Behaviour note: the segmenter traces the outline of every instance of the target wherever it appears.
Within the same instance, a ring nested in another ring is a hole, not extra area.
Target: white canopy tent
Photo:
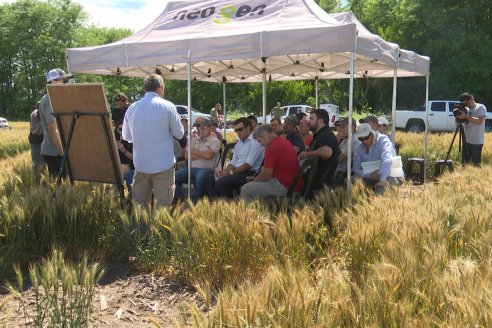
[[[311,0],[232,0],[227,2],[219,0],[169,2],[161,15],[145,28],[129,37],[111,44],[93,47],[66,49],[68,70],[73,73],[85,73],[142,77],[150,73],[158,73],[165,79],[188,79],[188,104],[191,109],[191,80],[216,82],[263,82],[263,90],[266,91],[266,82],[300,79],[329,79],[350,78],[349,114],[352,115],[353,99],[353,77],[394,77],[396,86],[396,76],[423,76],[429,73],[429,59],[401,49],[397,45],[385,41],[368,31],[350,12],[330,15],[325,12]],[[266,95],[264,91],[263,100],[263,115],[266,116]]]

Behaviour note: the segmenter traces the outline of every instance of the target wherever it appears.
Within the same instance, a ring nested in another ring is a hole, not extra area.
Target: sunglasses
[[[370,133],[368,136],[364,137],[358,138],[359,141],[364,141],[369,139],[370,137]]]
[[[243,131],[244,127],[239,128],[235,129],[234,128],[234,132],[238,133]]]

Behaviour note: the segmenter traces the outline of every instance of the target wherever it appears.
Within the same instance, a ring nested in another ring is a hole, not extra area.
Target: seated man
[[[389,127],[389,123],[388,119],[384,116],[380,116],[379,118],[378,116],[378,126],[377,131],[383,134],[387,135],[391,142],[394,144],[394,135],[390,133],[386,132],[387,128]]]
[[[371,124],[370,125],[373,130],[378,130],[378,118],[373,115],[370,115],[364,118],[359,120],[359,122],[360,124],[365,123]]]
[[[282,124],[280,119],[274,118],[272,118],[270,122],[270,126],[274,132],[278,135],[281,135],[283,132]]]
[[[220,142],[216,136],[212,135],[212,121],[207,119],[201,121],[198,127],[198,137],[193,139],[190,144],[192,148],[191,157],[191,177],[194,182],[194,192],[191,198],[195,204],[204,194],[204,182],[207,181],[207,176],[213,176],[215,165],[216,165],[220,147]],[[176,187],[175,194],[178,199],[184,199],[184,194],[181,185],[188,182],[188,167],[184,166],[175,172],[175,181]],[[185,158],[188,158],[188,151],[184,151]]]
[[[218,128],[219,122],[214,120],[211,120],[212,124],[212,134],[215,134],[216,136],[219,140],[221,143],[224,139],[224,137],[221,132],[218,131]]]
[[[304,150],[304,141],[300,134],[297,131],[297,120],[294,116],[290,116],[286,118],[285,119],[283,125],[283,133],[288,141],[292,144],[293,147],[297,154]]]
[[[284,197],[287,193],[288,189],[294,180],[300,168],[296,153],[290,142],[276,134],[270,126],[266,125],[261,125],[254,132],[254,137],[260,144],[266,148],[264,162],[260,172],[253,181],[246,184],[241,188],[241,198],[246,202],[250,202],[255,199],[272,196],[277,197]],[[298,182],[294,190],[296,192],[302,191],[303,185],[302,177]]]
[[[315,181],[313,187],[314,190],[320,190],[326,185],[332,185],[337,163],[337,159],[340,153],[340,149],[337,140],[335,136],[329,127],[329,117],[328,112],[322,109],[316,109],[311,112],[309,120],[312,131],[314,131],[313,140],[310,149],[299,154],[299,158],[302,159],[319,158],[317,176],[319,177]]]
[[[250,115],[246,118],[248,118],[251,124],[251,130],[254,131],[254,129],[258,126],[258,122],[257,118],[253,115]]]
[[[367,123],[362,123],[356,130],[356,137],[362,142],[356,149],[354,155],[354,174],[362,179],[367,186],[371,187],[379,194],[383,194],[387,183],[391,185],[401,185],[403,182],[403,177],[392,177],[390,176],[393,159],[396,155],[395,149],[387,136],[375,130]],[[373,162],[378,165],[377,169],[371,172],[364,171],[362,164],[365,162]]]
[[[237,134],[239,139],[234,148],[232,158],[226,168],[217,172],[216,175],[214,194],[209,194],[209,197],[213,198],[217,196],[221,197],[230,198],[234,197],[234,190],[239,190],[241,186],[247,182],[247,177],[255,174],[259,169],[263,161],[264,153],[264,149],[253,137],[250,122],[245,116],[237,119],[234,123],[234,130]]]
[[[348,160],[348,147],[349,143],[348,136],[348,131],[349,117],[341,117],[335,124],[337,132],[336,136],[339,143],[340,150],[341,152],[338,158],[335,176],[334,181],[336,185],[342,185],[347,177]],[[361,142],[357,138],[355,134],[356,126],[355,120],[352,120],[352,137],[351,146],[350,161],[353,162],[353,155],[356,149]],[[353,165],[352,170],[353,172]]]
[[[310,130],[309,120],[308,120],[304,118],[299,121],[298,126],[299,133],[303,139],[304,143],[305,149],[309,148],[313,139],[313,135],[311,131]]]

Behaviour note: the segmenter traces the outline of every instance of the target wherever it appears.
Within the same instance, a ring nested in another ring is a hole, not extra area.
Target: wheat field
[[[486,136],[482,168],[459,165],[457,149],[451,155],[455,162],[455,170],[421,186],[408,185],[387,192],[382,198],[356,184],[349,195],[342,190],[326,190],[313,200],[294,204],[278,203],[202,202],[178,207],[171,213],[166,210],[148,212],[120,203],[112,187],[79,182],[72,188],[64,184],[54,203],[51,198],[54,185],[45,179],[42,186],[35,185],[30,164],[25,126],[20,125],[2,133],[0,149],[18,149],[0,160],[4,172],[0,179],[0,280],[15,283],[24,272],[45,272],[57,262],[61,270],[69,270],[69,263],[78,264],[78,272],[92,272],[83,284],[73,281],[73,286],[92,288],[100,275],[92,265],[122,256],[134,256],[140,270],[170,276],[181,283],[194,286],[201,296],[206,310],[191,305],[182,308],[185,315],[175,320],[175,326],[218,327],[490,327],[492,316],[492,198],[491,135]],[[400,153],[403,158],[423,157],[423,136],[398,132],[397,141],[401,143]],[[445,158],[452,134],[430,134],[429,139],[429,161]],[[75,310],[86,318],[79,326],[91,326],[90,311],[85,303]],[[8,313],[0,300],[0,326],[8,324]],[[45,275],[52,284],[68,275]],[[57,310],[56,297],[52,297],[51,309]],[[12,286],[11,297],[22,297]]]

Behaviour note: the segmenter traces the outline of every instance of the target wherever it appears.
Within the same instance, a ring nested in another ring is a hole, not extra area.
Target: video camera
[[[456,117],[460,115],[462,113],[467,114],[466,102],[459,102],[454,104],[453,113],[454,117]],[[459,123],[463,123],[467,121],[463,119],[462,119],[457,119],[458,124]]]

